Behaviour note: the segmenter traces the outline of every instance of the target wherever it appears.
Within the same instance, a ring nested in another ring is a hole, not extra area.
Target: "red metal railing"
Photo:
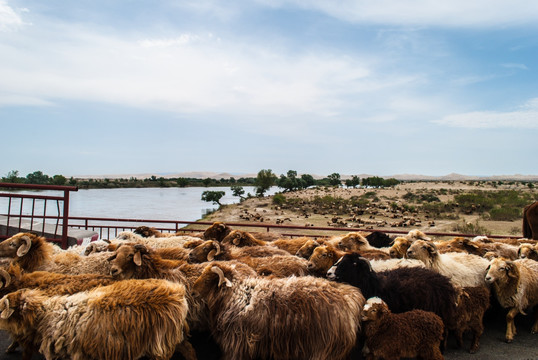
[[[0,230],[5,225],[5,231],[0,233],[0,239],[4,239],[20,231],[34,231],[39,232],[49,240],[60,243],[63,249],[67,247],[68,229],[73,228],[97,231],[100,238],[114,239],[120,231],[132,230],[141,225],[152,226],[163,232],[197,232],[205,230],[213,222],[201,221],[162,220],[88,217],[69,217],[69,191],[78,191],[78,187],[0,183],[0,188],[32,190],[50,190],[63,191],[63,196],[47,196],[40,193],[32,194],[22,194],[14,192],[6,193],[0,193],[0,198],[7,198],[7,213],[0,213]],[[276,232],[283,236],[301,236],[324,237],[341,232],[363,231],[367,232],[378,231],[393,234],[406,234],[410,228],[389,229],[391,230],[382,229],[338,227],[323,227],[284,225],[261,223],[243,223],[227,222],[228,225],[234,228],[252,228],[263,229]],[[448,236],[473,237],[482,234],[467,234],[436,232],[425,232],[430,236]],[[47,201],[55,201],[57,211],[55,215],[48,215]],[[36,214],[36,200],[43,200],[42,214]],[[27,214],[23,213],[25,200],[31,201],[31,206]],[[41,230],[34,228],[34,219],[42,219]],[[489,235],[490,238],[514,238],[517,236],[501,235]],[[54,222],[54,230],[46,229],[46,221]],[[19,201],[18,209],[12,209],[17,205],[15,199]],[[194,226],[185,229],[184,225],[200,225]],[[61,226],[61,236],[58,238],[58,230]],[[29,223],[24,224],[24,219],[30,219]],[[292,233],[285,232],[293,229]]]
[[[130,231],[141,225],[150,225],[162,232],[200,232],[214,223],[213,222],[201,221],[159,220],[117,218],[80,217],[70,217],[70,227],[96,231],[100,234],[99,238],[113,239],[120,231]],[[374,229],[339,227],[311,227],[288,225],[241,223],[230,222],[225,223],[233,228],[250,228],[263,229],[268,232],[273,230],[283,236],[296,237],[302,236],[321,237],[325,237],[338,232],[346,232],[361,231],[368,232],[379,231],[391,234],[407,234],[411,228],[404,228],[391,230],[383,229]],[[425,232],[427,236],[473,237],[484,234],[468,234],[441,232]],[[489,238],[517,238],[517,236],[503,235],[488,235]],[[196,227],[186,228],[179,225],[201,225]],[[286,233],[286,230],[297,230],[293,233]]]
[[[50,241],[56,242],[60,244],[62,248],[67,248],[67,243],[69,223],[69,193],[72,191],[78,191],[78,187],[70,186],[40,185],[28,184],[0,183],[0,188],[15,190],[36,190],[59,191],[63,192],[63,196],[44,195],[40,193],[30,194],[22,194],[15,192],[0,193],[0,198],[5,198],[7,202],[7,213],[1,213],[0,226],[3,230],[0,234],[0,239],[4,239],[18,232],[25,231],[33,231],[39,233]],[[49,202],[54,203],[56,212],[51,216]],[[41,220],[41,224],[35,225],[34,220]],[[29,207],[24,206],[30,202]]]

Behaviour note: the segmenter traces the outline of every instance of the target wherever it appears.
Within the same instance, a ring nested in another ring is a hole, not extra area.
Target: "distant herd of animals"
[[[415,228],[404,236],[391,237],[381,232],[351,232],[340,236],[281,238],[277,234],[240,231],[218,221],[203,232],[190,235],[166,233],[144,226],[120,233],[113,239],[101,240],[63,250],[32,232],[19,233],[0,243],[0,327],[12,340],[6,352],[20,352],[23,360],[29,360],[38,354],[46,359],[227,359],[397,359],[402,358],[441,359],[451,337],[459,348],[464,346],[466,332],[471,335],[471,343],[464,348],[471,353],[480,352],[480,339],[484,329],[484,318],[492,311],[506,313],[505,342],[517,341],[514,319],[517,315],[529,316],[538,303],[538,202],[524,208],[523,238],[492,239],[484,236],[435,240]],[[538,333],[537,315],[531,328],[517,330]]]

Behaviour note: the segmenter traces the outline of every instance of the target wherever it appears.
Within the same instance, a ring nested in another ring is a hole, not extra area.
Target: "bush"
[[[273,196],[273,201],[272,199],[273,204],[278,205],[276,206],[281,206],[286,202],[286,198],[283,194],[279,193]]]
[[[468,223],[464,221],[466,220],[462,220],[461,226],[460,224],[455,225],[453,229],[454,231],[465,234],[481,235],[485,235],[487,236],[491,235],[491,232],[489,231],[484,227],[479,224],[478,220],[477,219],[475,223]]]
[[[522,216],[522,210],[517,208],[511,208],[497,207],[499,208],[494,208],[489,211],[490,219],[496,221],[508,221],[519,220]]]

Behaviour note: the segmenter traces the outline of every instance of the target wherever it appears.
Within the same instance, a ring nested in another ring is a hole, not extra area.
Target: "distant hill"
[[[467,181],[471,180],[480,181],[538,181],[538,175],[524,175],[520,174],[508,175],[496,175],[486,176],[466,175],[452,173],[442,176],[432,176],[416,174],[377,175],[369,174],[356,174],[360,179],[376,176],[384,178],[394,178],[401,181]],[[152,176],[168,178],[181,178],[179,177],[202,179],[208,178],[220,180],[221,178],[228,179],[232,177],[236,179],[241,178],[254,178],[258,175],[255,173],[231,173],[225,172],[221,173],[211,172],[196,172],[171,173],[153,173],[131,174],[86,175],[82,176],[75,176],[75,178],[82,179],[104,179],[131,178],[144,179]],[[351,178],[353,175],[345,175],[341,174],[341,179],[345,180]],[[314,178],[319,179],[326,177],[326,176],[311,174]]]

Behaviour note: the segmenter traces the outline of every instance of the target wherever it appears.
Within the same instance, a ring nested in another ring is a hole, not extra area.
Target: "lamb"
[[[281,279],[243,278],[228,266],[214,263],[208,265],[193,287],[194,295],[205,299],[211,312],[213,335],[223,352],[223,359],[251,359],[258,358],[280,360],[289,359],[344,359],[355,345],[357,332],[360,328],[360,314],[365,299],[356,288],[313,277],[292,277]]]
[[[161,280],[129,280],[115,283],[72,295],[61,295],[49,296],[37,289],[22,289],[4,296],[0,301],[0,328],[8,331],[24,348],[23,359],[29,359],[34,350],[39,350],[47,360],[63,358],[78,359],[136,359],[146,356],[155,359],[170,359],[178,345],[184,342],[187,329],[185,320],[188,310],[184,285]],[[187,358],[192,359],[192,351]]]
[[[433,313],[421,310],[413,310],[397,314],[392,313],[386,303],[378,297],[369,298],[363,309],[362,320],[364,324],[366,337],[365,347],[363,351],[368,359],[383,359],[416,358],[436,360],[444,359],[439,347],[442,339],[443,329],[443,321]]]
[[[108,256],[106,253],[99,253],[88,256],[80,255],[72,252],[54,253],[53,244],[47,242],[45,238],[32,233],[19,233],[0,243],[0,257],[12,258],[12,263],[17,264],[25,271],[30,272],[38,270],[48,271],[67,274],[83,274],[87,273],[102,274],[109,274],[110,268],[107,260]]]
[[[292,255],[297,255],[306,259],[310,257],[311,253],[306,255],[306,254],[300,256],[299,253],[301,250],[306,251],[306,246],[311,246],[315,244],[318,246],[324,241],[322,240],[317,241],[309,237],[297,237],[299,238],[285,239],[279,239],[272,242],[271,245],[275,246],[290,253]]]
[[[538,262],[530,259],[519,259],[512,261],[501,258],[494,258],[490,263],[485,279],[487,283],[492,285],[495,294],[501,306],[509,310],[506,316],[506,320],[507,326],[505,336],[505,341],[509,343],[513,341],[516,333],[516,329],[514,321],[515,316],[520,313],[526,315],[525,311],[532,308],[538,304]],[[537,317],[531,329],[532,333],[538,333],[538,317]]]
[[[450,278],[454,285],[461,287],[486,286],[484,278],[489,261],[479,256],[465,253],[450,253],[440,254],[437,249],[436,245],[432,241],[416,240],[407,251],[408,258],[421,260],[427,267],[436,271]]]
[[[484,315],[490,304],[490,290],[481,286],[475,287],[457,288],[457,292],[456,311],[454,318],[454,322],[451,326],[451,330],[455,333],[457,343],[460,348],[463,346],[463,335],[465,331],[471,331],[473,336],[469,352],[473,354],[478,351],[480,344],[479,342],[484,330],[483,319]]]
[[[381,272],[373,270],[368,260],[363,258],[358,254],[351,254],[344,255],[327,273],[328,279],[349,284],[359,288],[366,298],[375,297],[380,297],[387,303],[392,312],[397,313],[417,309],[433,312],[440,316],[447,328],[454,328],[453,321],[456,311],[456,305],[457,293],[448,278],[432,270],[424,268],[415,268],[403,267]]]

